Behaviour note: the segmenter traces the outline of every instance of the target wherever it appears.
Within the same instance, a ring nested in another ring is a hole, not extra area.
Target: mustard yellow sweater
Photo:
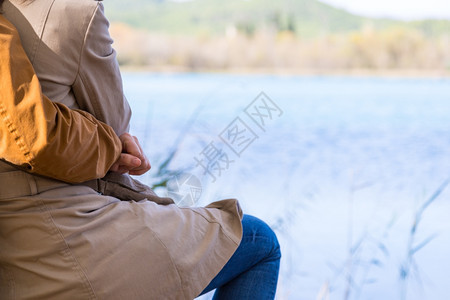
[[[22,47],[18,33],[12,24],[0,15],[0,159],[4,160],[26,169],[30,172],[72,183],[80,182],[103,177],[121,153],[121,142],[111,127],[97,120],[91,115],[83,111],[71,110],[61,104],[52,102],[42,94],[38,79]]]

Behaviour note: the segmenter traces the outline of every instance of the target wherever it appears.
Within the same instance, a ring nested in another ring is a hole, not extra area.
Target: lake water
[[[445,186],[450,174],[450,79],[411,79],[277,76],[249,75],[124,73],[125,91],[134,111],[132,132],[141,138],[155,170],[141,179],[150,184],[157,184],[156,169],[173,149],[178,149],[169,166],[171,170],[182,170],[197,177],[201,183],[202,193],[198,205],[224,198],[234,197],[239,199],[245,212],[262,218],[276,230],[281,244],[283,255],[277,299],[447,299],[450,280],[450,187]],[[238,144],[226,139],[237,125],[246,130],[247,136]],[[262,117],[245,114],[261,101],[260,92],[266,93],[265,101],[272,110],[259,106]],[[208,174],[196,160],[206,162],[215,152],[222,170],[207,167]]]

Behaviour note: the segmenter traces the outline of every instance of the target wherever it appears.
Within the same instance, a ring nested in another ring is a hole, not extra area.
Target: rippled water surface
[[[235,197],[239,199],[245,212],[263,218],[276,230],[282,246],[283,256],[277,299],[447,299],[450,280],[450,187],[445,186],[450,173],[450,79],[401,79],[336,77],[240,76],[209,74],[178,74],[174,75],[135,73],[125,73],[124,78],[125,91],[134,111],[132,132],[142,139],[155,170],[173,149],[178,149],[170,165],[171,170],[183,169],[201,180],[202,194],[199,205],[223,198]],[[238,117],[257,137],[237,156],[221,138]],[[261,129],[244,111],[262,91],[284,112],[274,112]],[[228,164],[222,159],[222,171],[211,169],[207,174],[194,158],[206,161],[207,148],[227,155]],[[148,183],[158,182],[151,175],[140,178]]]

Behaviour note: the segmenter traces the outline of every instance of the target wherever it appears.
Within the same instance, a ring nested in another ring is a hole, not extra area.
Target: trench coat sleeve
[[[129,131],[129,124],[131,116],[131,110],[127,100],[124,95],[123,86],[115,50],[112,47],[113,40],[111,38],[109,32],[109,23],[104,14],[103,4],[99,1],[95,8],[85,35],[84,42],[80,58],[78,73],[72,88],[78,104],[81,109],[91,113],[99,120],[111,126],[118,136]]]
[[[61,104],[53,103],[42,94],[38,79],[21,45],[17,30],[0,14],[0,158],[26,169],[30,172],[72,183],[103,177],[111,166],[119,157],[121,150],[121,143],[111,127],[98,121],[86,112],[71,110]]]

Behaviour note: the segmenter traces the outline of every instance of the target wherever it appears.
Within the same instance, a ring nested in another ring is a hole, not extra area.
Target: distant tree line
[[[257,70],[261,69],[286,70],[349,70],[358,69],[381,70],[450,70],[450,33],[437,36],[428,36],[419,30],[400,26],[379,30],[369,25],[360,30],[347,33],[326,34],[312,38],[303,38],[297,34],[294,15],[285,17],[275,13],[271,19],[271,26],[260,27],[256,24],[248,23],[237,24],[221,36],[215,35],[184,36],[150,32],[134,29],[124,24],[113,24],[112,32],[119,55],[119,61],[122,65],[141,66],[156,68],[168,66],[188,70],[219,70],[240,69]]]

